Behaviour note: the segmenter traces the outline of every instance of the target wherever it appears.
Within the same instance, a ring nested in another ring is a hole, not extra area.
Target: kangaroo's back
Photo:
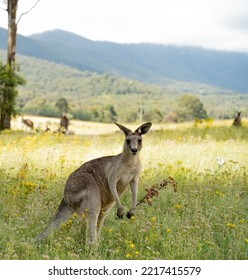
[[[108,174],[112,167],[115,161],[117,156],[108,156],[100,158],[94,159],[87,162],[82,165],[70,175],[66,182],[64,194],[64,199],[69,205],[72,204],[75,199],[75,194],[81,192],[85,190],[90,191],[90,185],[86,180],[88,177],[97,187],[101,195],[101,202],[103,205],[112,203],[113,199],[111,194],[108,188]]]

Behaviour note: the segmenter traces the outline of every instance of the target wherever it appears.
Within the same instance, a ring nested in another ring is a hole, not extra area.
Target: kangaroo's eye
[[[139,139],[138,142],[140,145],[142,143],[142,139]]]
[[[127,139],[126,142],[128,145],[131,143],[130,139]]]

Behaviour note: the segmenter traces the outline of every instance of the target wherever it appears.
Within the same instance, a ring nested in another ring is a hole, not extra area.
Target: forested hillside
[[[148,83],[154,83],[160,85],[167,85],[168,80],[174,80],[193,83],[202,83],[220,87],[242,93],[247,92],[248,84],[247,74],[248,72],[248,54],[242,53],[214,51],[193,47],[188,47],[168,46],[153,44],[119,44],[108,42],[96,41],[92,41],[72,33],[61,30],[54,30],[27,37],[19,35],[17,37],[17,53],[47,60],[71,66],[80,70],[101,73],[107,72],[112,74],[129,78]],[[0,28],[0,48],[5,49],[7,44],[7,39],[6,30]]]
[[[70,113],[76,118],[85,120],[104,121],[113,121],[117,117],[127,119],[129,121],[135,121],[138,116],[139,109],[143,98],[147,99],[148,96],[153,96],[149,102],[149,107],[153,105],[159,97],[170,94],[161,87],[146,84],[112,75],[107,73],[101,74],[93,73],[86,71],[81,71],[77,69],[66,66],[22,56],[18,56],[18,59],[22,75],[26,78],[27,82],[26,86],[20,88],[20,93],[18,99],[18,106],[20,111],[26,114],[42,115],[49,116],[59,116],[60,112],[55,107],[56,101],[61,98],[65,98],[68,102],[70,109]]]
[[[20,55],[17,55],[17,62],[20,68],[20,73],[26,80],[26,85],[19,88],[19,93],[17,101],[17,111],[23,114],[30,114],[46,116],[59,116],[60,112],[55,106],[58,99],[65,98],[68,103],[70,108],[69,113],[75,118],[85,120],[111,122],[117,119],[124,122],[132,122],[140,120],[142,114],[143,120],[150,120],[156,122],[160,122],[166,120],[176,107],[179,96],[186,93],[197,95],[203,103],[209,117],[216,118],[232,118],[235,114],[237,110],[241,110],[243,115],[248,114],[248,95],[240,94],[201,84],[198,84],[168,81],[167,85],[161,86],[139,82],[107,73],[99,74],[87,71],[83,71],[63,65]],[[5,53],[1,51],[1,59],[5,60]]]

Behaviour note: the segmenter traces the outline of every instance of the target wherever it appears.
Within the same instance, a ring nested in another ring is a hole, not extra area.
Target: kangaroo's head
[[[124,126],[117,123],[114,123],[124,132],[126,139],[125,137],[124,150],[133,155],[135,155],[141,150],[142,146],[142,135],[146,134],[149,130],[152,125],[152,123],[150,122],[144,124],[139,127],[133,132],[129,129]]]

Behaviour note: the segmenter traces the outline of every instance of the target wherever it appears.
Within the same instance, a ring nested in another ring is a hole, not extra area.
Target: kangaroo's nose
[[[137,151],[137,148],[132,148],[131,150],[133,153],[137,153],[138,149]]]

